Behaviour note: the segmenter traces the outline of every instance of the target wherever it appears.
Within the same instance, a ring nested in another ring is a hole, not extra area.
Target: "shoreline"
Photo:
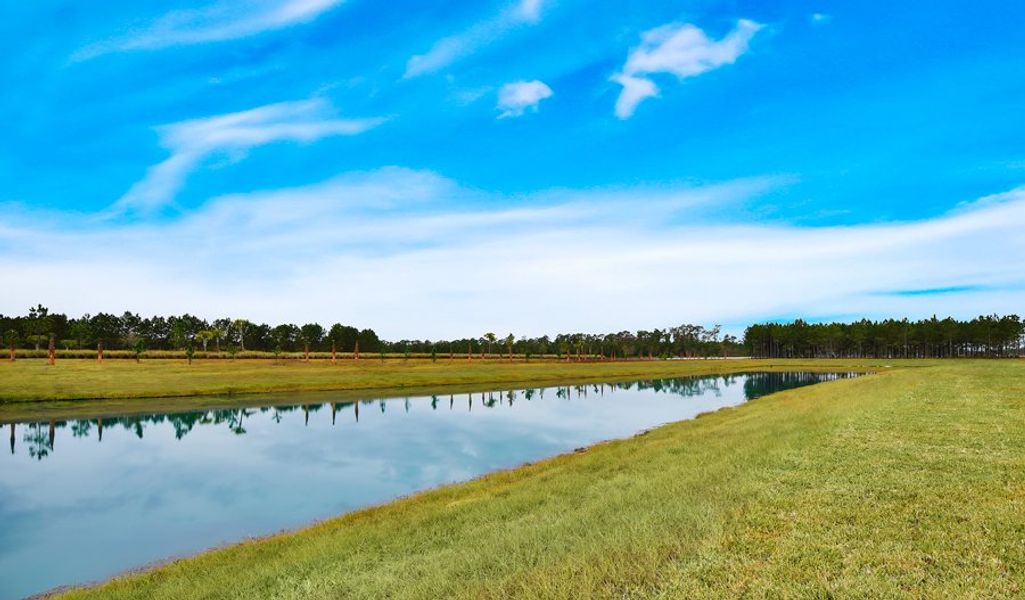
[[[411,378],[409,384],[403,383],[401,369],[388,374],[394,378],[382,384],[357,385],[345,380],[317,385],[285,383],[271,389],[237,389],[187,390],[179,393],[119,395],[87,395],[48,399],[0,399],[0,425],[33,421],[79,419],[137,415],[158,412],[185,412],[214,409],[296,404],[294,399],[277,397],[283,394],[323,395],[321,402],[347,402],[385,397],[462,393],[494,390],[496,386],[529,386],[575,385],[591,383],[613,383],[651,378],[680,377],[738,373],[749,371],[790,371],[795,370],[826,371],[840,369],[863,372],[874,371],[885,367],[876,361],[839,359],[825,363],[808,359],[755,359],[733,360],[711,360],[572,363],[496,364],[503,373],[466,380],[466,373],[473,374],[473,366],[454,364],[441,367],[453,367],[427,377]],[[559,373],[531,372],[539,367],[554,367]],[[414,364],[407,367],[412,372],[418,365]],[[313,368],[330,368],[330,364]],[[228,379],[233,374],[227,373],[222,376]],[[277,365],[264,365],[273,370]]]
[[[108,577],[79,584],[67,584],[30,596],[25,600],[40,600],[59,597],[72,592],[87,592],[104,586],[116,580],[145,575],[154,571],[218,552],[228,551],[244,546],[269,543],[296,536],[346,520],[359,520],[362,515],[375,513],[387,509],[391,506],[409,502],[415,503],[421,497],[444,492],[498,477],[514,477],[528,469],[545,468],[595,451],[603,447],[645,437],[684,423],[694,422],[718,413],[735,410],[746,405],[778,395],[808,387],[817,387],[843,380],[821,382],[753,398],[737,405],[724,406],[696,414],[688,418],[665,422],[638,430],[626,436],[602,439],[590,444],[515,465],[484,472],[466,479],[453,481],[425,488],[379,502],[305,522],[296,526],[283,528],[273,532],[220,543],[198,550],[148,562],[138,566],[127,568]],[[752,371],[731,373],[707,373],[703,376],[715,375],[744,374]],[[862,375],[870,375],[875,373],[866,371]]]

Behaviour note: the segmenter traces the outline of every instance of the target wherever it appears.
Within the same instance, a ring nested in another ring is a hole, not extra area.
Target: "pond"
[[[60,586],[94,582],[132,568],[254,536],[273,533],[447,483],[464,481],[494,470],[513,467],[609,439],[627,437],[660,424],[687,419],[780,390],[857,375],[852,373],[750,373],[745,374],[436,395],[331,402],[329,394],[294,394],[290,405],[4,425],[4,439],[10,434],[10,450],[0,454],[0,598],[19,598]]]

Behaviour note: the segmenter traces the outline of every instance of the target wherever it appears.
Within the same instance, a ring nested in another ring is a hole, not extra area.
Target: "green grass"
[[[497,598],[945,597],[1002,598],[1025,595],[1025,361],[927,363],[926,368],[902,368],[785,392],[652,431],[647,434],[421,494],[325,522],[301,531],[233,546],[68,594],[68,598]]]

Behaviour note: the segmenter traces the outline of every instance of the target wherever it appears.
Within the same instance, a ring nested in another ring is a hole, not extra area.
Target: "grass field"
[[[923,368],[890,368],[865,377],[792,390],[618,441],[337,518],[298,532],[245,543],[67,594],[69,598],[496,598],[945,597],[1002,598],[1025,595],[1025,361],[937,362]]]
[[[38,418],[66,418],[235,405],[249,402],[276,403],[295,403],[288,398],[250,398],[237,395],[298,391],[337,391],[331,400],[340,401],[375,394],[451,391],[474,391],[500,385],[555,383],[577,383],[758,369],[803,368],[870,368],[884,361],[786,361],[714,360],[608,362],[582,363],[556,361],[456,360],[346,360],[334,365],[329,361],[218,360],[196,361],[189,365],[183,360],[107,360],[102,365],[90,360],[61,360],[49,367],[44,359],[29,359],[0,363],[0,422]]]

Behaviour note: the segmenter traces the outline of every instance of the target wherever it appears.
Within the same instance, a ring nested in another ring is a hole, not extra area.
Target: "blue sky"
[[[213,2],[110,2],[101,9],[79,2],[14,3],[1,9],[0,34],[9,48],[0,62],[5,91],[0,97],[0,276],[19,283],[0,300],[0,312],[19,312],[37,301],[74,314],[107,310],[237,315],[266,320],[337,320],[375,327],[390,337],[475,334],[481,328],[522,333],[662,326],[690,320],[736,328],[750,321],[789,315],[810,318],[1020,312],[1025,302],[1025,193],[1025,76],[1024,6],[1006,2],[860,3],[822,1],[593,3],[580,0],[513,0],[497,2],[371,2],[364,0],[222,0]]]

